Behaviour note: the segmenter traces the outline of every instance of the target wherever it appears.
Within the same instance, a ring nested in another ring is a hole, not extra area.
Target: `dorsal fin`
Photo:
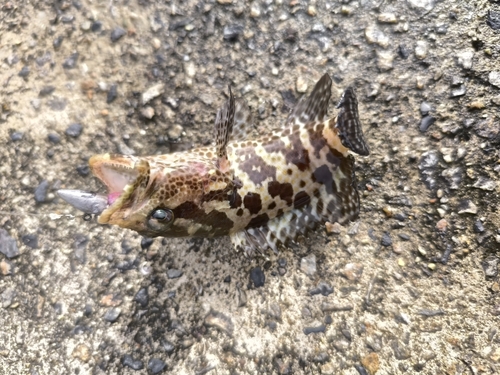
[[[352,87],[348,87],[344,92],[337,106],[340,109],[335,126],[338,130],[340,139],[343,145],[359,155],[365,156],[369,155],[369,148],[364,138],[361,125],[359,120],[358,109],[358,102],[354,91]]]
[[[216,129],[216,139],[217,163],[220,169],[224,172],[229,169],[229,163],[227,157],[227,152],[226,148],[233,129],[235,113],[235,100],[230,88],[228,85],[229,91],[229,98],[218,111],[217,114],[215,123]]]
[[[323,121],[326,115],[329,101],[331,94],[331,89],[332,81],[328,74],[324,74],[320,80],[316,84],[311,93],[306,99],[302,99],[295,107],[287,119],[287,125],[291,125],[296,124],[301,126],[313,121]]]
[[[248,139],[248,134],[252,131],[253,123],[253,118],[247,103],[243,98],[239,98],[235,100],[235,107],[234,122],[232,134],[230,138],[233,141],[240,141]]]

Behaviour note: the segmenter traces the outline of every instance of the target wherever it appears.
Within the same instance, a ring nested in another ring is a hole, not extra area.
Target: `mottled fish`
[[[116,225],[134,230],[147,237],[212,237],[229,235],[235,247],[250,254],[270,248],[277,252],[278,246],[327,221],[342,223],[358,218],[360,204],[356,185],[354,158],[349,151],[365,156],[369,154],[358,117],[357,99],[352,88],[346,89],[337,107],[339,112],[336,118],[327,118],[327,109],[331,93],[331,79],[326,73],[317,83],[309,96],[298,103],[288,117],[283,127],[254,139],[245,139],[252,122],[248,107],[243,100],[234,98],[230,90],[228,99],[218,111],[215,122],[216,146],[198,148],[185,152],[143,157],[109,154],[93,156],[90,160],[91,171],[109,188],[107,196],[63,190],[59,195],[76,207],[101,211],[98,223]]]

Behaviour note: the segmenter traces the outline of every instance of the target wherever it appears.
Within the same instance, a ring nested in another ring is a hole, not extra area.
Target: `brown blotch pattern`
[[[262,208],[262,204],[260,195],[258,194],[253,193],[249,192],[244,198],[243,201],[245,208],[248,209],[251,214],[255,214],[259,213]]]
[[[277,196],[279,196],[282,200],[286,201],[288,205],[291,205],[293,200],[293,194],[294,194],[292,185],[289,183],[281,183],[277,181],[272,181],[268,183],[268,192],[273,198]]]

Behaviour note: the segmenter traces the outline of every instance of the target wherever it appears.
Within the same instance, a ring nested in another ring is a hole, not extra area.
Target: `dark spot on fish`
[[[316,158],[320,158],[320,153],[321,149],[327,145],[326,139],[322,136],[323,126],[318,126],[317,130],[312,129],[308,129],[309,137],[310,142],[314,150],[314,154]]]
[[[292,173],[293,173],[291,169],[287,169],[287,173],[288,175],[292,175]]]
[[[277,217],[279,217],[283,215],[283,211],[280,207],[280,209],[278,209],[277,213]]]
[[[247,228],[258,227],[262,226],[263,225],[269,221],[269,216],[265,213],[264,213],[252,218],[247,227]]]
[[[243,201],[245,208],[247,208],[251,214],[257,214],[262,208],[261,198],[259,194],[255,194],[250,192],[244,197]]]
[[[294,208],[299,208],[304,206],[310,203],[310,197],[306,192],[302,191],[298,193],[297,193],[294,198]]]
[[[232,192],[229,203],[231,208],[236,208],[241,206],[242,202],[241,196],[235,191]]]
[[[300,182],[300,187],[302,188],[306,186],[306,182],[302,180]]]
[[[340,159],[331,152],[329,153],[327,153],[326,158],[329,163],[334,166],[335,166],[335,169],[339,167],[341,163]]]
[[[239,164],[240,169],[247,174],[250,179],[253,183],[257,185],[261,185],[263,181],[270,177],[274,180],[276,179],[276,168],[273,166],[267,164],[261,157],[256,154],[254,149],[250,146],[240,150],[236,150],[236,155],[245,157],[244,161]]]
[[[268,206],[268,210],[272,210],[276,207],[276,203],[275,202],[271,202]]]
[[[212,228],[208,231],[202,228],[201,228],[196,231],[195,236],[205,237],[210,236],[217,236],[226,235],[233,226],[233,221],[229,219],[224,212],[213,210],[208,214],[196,204],[188,201],[180,205],[172,210],[176,219],[183,218],[183,219],[192,220],[193,224],[201,224]],[[175,225],[175,221],[166,233],[162,233],[161,235],[167,237],[180,237],[189,236],[188,229],[184,227]]]
[[[287,163],[290,163],[296,165],[300,171],[305,171],[309,167],[310,161],[308,151],[304,148],[302,143],[299,137],[299,134],[293,134],[289,137],[291,144],[291,148],[283,149]]]
[[[243,210],[241,207],[236,213],[237,216],[242,216],[244,211]]]
[[[313,177],[315,181],[324,185],[327,193],[329,194],[333,194],[334,190],[334,183],[332,174],[328,166],[327,165],[323,165],[319,167],[313,172]]]
[[[279,195],[279,196],[282,200],[286,201],[288,205],[292,205],[293,195],[293,188],[291,184],[289,183],[281,183],[277,181],[272,181],[268,183],[268,191],[269,193],[273,198]]]

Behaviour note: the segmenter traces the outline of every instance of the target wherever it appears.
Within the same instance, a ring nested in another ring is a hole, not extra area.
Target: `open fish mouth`
[[[89,161],[89,163],[94,175],[100,179],[106,186],[108,190],[107,195],[87,192],[79,190],[68,190],[62,189],[57,191],[58,195],[69,204],[81,211],[88,214],[95,214],[100,215],[99,220],[100,223],[107,223],[111,215],[120,208],[122,204],[130,195],[133,191],[133,184],[137,180],[139,173],[135,167],[135,161],[127,156],[105,154],[93,156]]]

